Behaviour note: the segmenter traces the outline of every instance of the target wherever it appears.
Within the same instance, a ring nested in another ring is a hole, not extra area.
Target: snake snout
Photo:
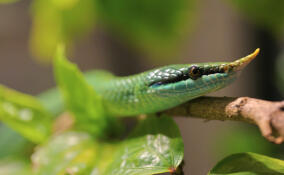
[[[248,65],[251,61],[255,59],[258,54],[259,54],[260,50],[258,47],[252,54],[248,55],[245,57],[239,59],[233,62],[229,63],[225,66],[225,71],[239,71],[241,70]]]

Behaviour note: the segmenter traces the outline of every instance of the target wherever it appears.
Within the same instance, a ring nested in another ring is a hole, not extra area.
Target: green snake
[[[251,54],[232,62],[221,62],[171,65],[158,68],[130,76],[122,77],[117,77],[106,71],[93,71],[86,74],[87,81],[91,84],[97,94],[101,96],[105,108],[110,115],[115,116],[130,116],[134,115],[154,113],[171,108],[190,100],[206,94],[220,89],[228,85],[234,81],[244,67],[256,57],[259,52],[258,48]]]
[[[258,53],[260,49],[256,49],[255,52],[245,57],[229,63],[225,62],[207,63],[187,64],[171,65],[158,68],[135,75],[123,77],[118,77],[106,72],[94,72],[89,74],[88,80],[92,85],[95,91],[100,95],[107,110],[111,115],[122,116],[126,116],[153,113],[158,112],[178,105],[190,100],[222,88],[233,82],[236,78],[238,74]]]

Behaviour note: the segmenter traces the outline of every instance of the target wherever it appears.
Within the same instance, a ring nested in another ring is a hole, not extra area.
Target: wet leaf
[[[271,174],[276,175],[284,174],[284,161],[266,156],[258,154],[252,153],[237,153],[239,154],[234,154],[227,157],[219,162],[209,173],[209,175],[273,175]]]
[[[33,166],[35,167],[36,174],[41,175],[61,175],[72,174],[81,175],[90,174],[93,168],[93,164],[98,156],[100,152],[97,151],[98,144],[96,145],[91,136],[86,133],[80,132],[68,132],[57,136],[55,136],[45,144],[36,150],[32,157]]]
[[[28,139],[36,143],[40,143],[44,141],[49,135],[51,131],[51,123],[50,119],[51,117],[49,113],[45,110],[39,101],[35,98],[31,96],[9,89],[3,86],[0,86],[0,120],[15,130]]]
[[[112,174],[117,175],[133,174],[138,175],[147,175],[155,173],[170,172],[174,172],[180,164],[183,158],[183,143],[177,127],[173,120],[168,117],[157,118],[155,117],[150,117],[140,123],[131,136],[127,139],[121,142],[105,142],[96,140],[86,133],[70,131],[53,137],[52,139],[38,149],[32,157],[33,164],[38,175],[65,175],[64,173],[74,174],[79,175],[79,174],[106,175]]]
[[[48,62],[52,59],[55,53],[57,45],[62,42],[67,43],[69,47],[76,39],[85,35],[91,31],[94,26],[96,13],[94,0],[34,0],[32,6],[33,22],[32,26],[31,39],[31,48],[33,52],[37,59],[41,61]]]
[[[118,150],[113,163],[107,168],[106,175],[146,175],[167,172],[175,172],[177,168],[181,163],[183,159],[184,152],[184,145],[177,126],[173,120],[169,117],[162,116],[161,118],[153,117],[149,117],[140,123],[130,138],[126,140]]]
[[[31,175],[33,174],[31,169],[31,165],[26,162],[18,160],[1,160],[0,163],[0,175]]]

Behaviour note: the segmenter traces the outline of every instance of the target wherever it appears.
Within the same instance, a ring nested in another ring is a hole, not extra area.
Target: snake
[[[179,64],[164,66],[134,75],[122,77],[115,76],[108,72],[103,71],[97,72],[99,71],[90,72],[86,80],[91,84],[95,91],[100,95],[107,110],[110,115],[121,116],[130,116],[134,115],[154,113],[168,109],[193,99],[218,90],[225,87],[230,84],[236,79],[243,68],[257,56],[259,52],[258,48],[251,54],[232,62],[195,63],[193,64]]]
[[[223,88],[227,86],[236,80],[240,73],[259,53],[260,49],[258,48],[252,53],[244,57],[231,62],[214,62],[185,64],[177,64],[160,67],[137,74],[128,76],[120,77],[116,76],[109,72],[105,71],[90,71],[84,75],[88,83],[101,98],[105,109],[110,116],[130,116],[155,113],[175,107],[188,101]]]

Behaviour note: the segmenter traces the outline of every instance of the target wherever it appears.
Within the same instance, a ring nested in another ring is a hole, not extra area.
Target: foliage
[[[124,141],[118,150],[113,162],[107,170],[105,174],[110,174],[114,175],[119,174],[123,174],[136,175],[136,174],[143,175],[154,174],[166,172],[174,172],[183,160],[183,150],[184,148],[182,139],[179,133],[179,129],[171,118],[164,116],[160,118],[155,117],[149,117],[138,125],[134,131],[128,139]]]
[[[209,175],[256,175],[275,174],[275,175],[279,174],[279,175],[284,173],[284,161],[261,155],[253,153],[238,153],[240,154],[236,154],[229,156],[218,163],[209,173]]]
[[[68,49],[78,39],[91,34],[98,24],[109,31],[128,45],[144,51],[154,58],[166,58],[177,54],[178,49],[183,39],[188,33],[189,29],[193,28],[194,18],[197,10],[195,0],[154,0],[156,1],[148,0],[141,1],[123,0],[119,1],[111,0],[34,0],[32,4],[32,12],[33,20],[31,35],[31,48],[36,58],[47,63],[53,57],[57,44],[61,42],[67,43]],[[269,30],[277,36],[283,34],[284,24],[284,4],[282,0],[227,0],[232,4],[254,23]]]
[[[12,128],[19,132],[25,137],[31,140],[36,143],[40,143],[44,141],[49,135],[51,131],[51,126],[50,115],[43,107],[34,97],[24,94],[15,91],[3,86],[0,86],[0,117],[1,121],[8,125]]]
[[[278,36],[283,34],[284,26],[284,1],[282,0],[229,0],[233,5],[246,15],[247,19],[248,18],[254,23],[258,25],[267,29],[277,36]]]
[[[31,175],[32,173],[31,167],[27,162],[16,160],[1,160],[0,163],[0,175],[14,175],[18,174],[25,175]]]
[[[109,138],[106,128],[110,128],[116,133],[121,133],[121,127],[113,127],[113,121],[105,114],[100,98],[86,81],[83,75],[76,66],[68,61],[64,56],[63,48],[61,46],[54,62],[55,74],[60,91],[62,94],[67,110],[71,111],[75,119],[75,123],[73,127],[63,133],[55,134],[50,133],[52,124],[56,118],[52,117],[36,98],[9,89],[1,86],[1,120],[13,128],[32,142],[41,143],[32,155],[32,165],[34,170],[31,174],[31,164],[26,160],[19,159],[18,151],[26,147],[26,145],[31,146],[25,139],[19,138],[18,143],[24,142],[18,147],[4,150],[15,156],[10,157],[8,162],[0,163],[0,167],[5,173],[10,174],[21,172],[28,174],[61,175],[68,174],[97,174],[108,175],[113,174],[117,175],[121,174],[147,174],[179,171],[179,167],[183,159],[183,142],[177,126],[171,117],[163,116],[159,117],[153,116],[149,116],[145,119],[141,119],[131,134],[125,139],[118,141],[121,136]],[[22,114],[22,110],[29,111],[28,116],[26,113]],[[9,143],[0,143],[0,144],[9,146]],[[5,137],[1,136],[1,141],[4,141]],[[40,101],[44,101],[42,95]]]
[[[56,175],[69,173],[70,174],[81,174],[86,173],[90,174],[91,168],[96,156],[94,155],[98,154],[96,147],[93,143],[93,139],[87,134],[83,133],[72,132],[68,132],[63,134],[55,136],[49,140],[46,144],[42,145],[32,156],[33,165],[35,166],[36,170],[36,174],[50,174]]]
[[[47,111],[53,115],[54,117],[59,115],[62,111],[64,107],[63,104],[63,100],[59,93],[58,88],[53,88],[41,93],[37,96],[37,98]]]
[[[76,124],[80,127],[81,124],[85,126],[82,127],[86,128],[86,126],[90,124],[88,131],[98,136],[104,134],[104,128],[108,126],[107,117],[104,112],[102,101],[98,95],[95,92],[90,85],[88,85],[83,75],[76,66],[68,62],[64,57],[63,49],[61,46],[57,54],[54,65],[55,69],[55,74],[58,85],[62,93],[63,97],[65,103],[67,108],[73,113],[77,123]],[[94,122],[97,125],[93,125]]]
[[[129,0],[123,0],[119,1],[113,0],[98,0],[98,12],[104,24],[106,24],[111,31],[121,36],[132,44],[146,50],[152,54],[165,56],[171,51],[177,49],[178,44],[185,35],[188,27],[192,25],[192,20],[195,4],[193,0],[152,0],[137,1]]]
[[[53,57],[58,43],[62,42],[70,44],[77,38],[89,32],[93,27],[96,20],[95,9],[95,0],[34,0],[32,6],[33,22],[31,36],[31,47],[33,52],[37,58],[41,58],[40,61],[49,61]]]
[[[1,160],[9,158],[24,158],[28,159],[28,156],[32,150],[33,144],[13,130],[8,127],[4,125],[1,125],[0,128],[0,149],[1,147],[0,156],[0,160]]]
[[[114,142],[104,142],[93,139],[89,134],[81,132],[66,132],[53,138],[34,153],[32,157],[33,162],[36,167],[36,172],[39,174],[64,174],[64,173],[104,175],[117,174],[115,175],[132,174],[150,174],[154,173],[167,172],[172,169],[176,169],[183,159],[183,144],[177,127],[171,118],[165,117],[159,119],[155,117],[149,117],[148,119],[141,121],[130,138],[118,143]],[[166,130],[166,127],[171,127],[171,130]]]
[[[63,42],[69,45],[75,40],[91,32],[99,20],[107,28],[114,33],[118,34],[122,38],[138,48],[142,49],[151,54],[166,56],[178,48],[178,44],[185,35],[188,28],[192,20],[187,20],[194,14],[194,0],[158,0],[154,1],[150,0],[140,1],[122,0],[124,1],[106,0],[34,0],[32,6],[33,22],[31,36],[31,48],[36,57],[43,61],[48,61],[53,57],[55,49],[58,43]],[[166,49],[168,52],[164,53]]]

